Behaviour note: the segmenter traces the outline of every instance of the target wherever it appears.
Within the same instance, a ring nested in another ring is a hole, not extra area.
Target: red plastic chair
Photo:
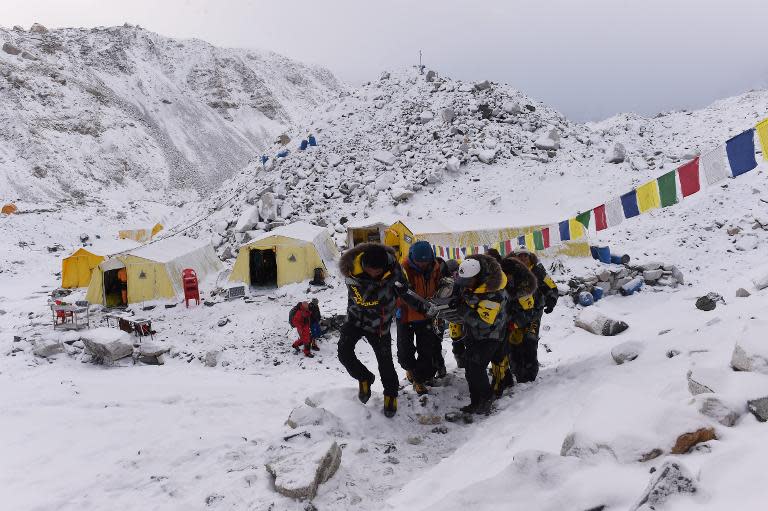
[[[69,318],[70,322],[74,321],[73,317],[73,313],[69,311],[55,311],[56,315],[56,319],[62,324],[66,323]],[[55,300],[55,305],[62,306],[62,301],[60,300]]]
[[[182,272],[182,278],[184,290],[185,306],[188,307],[189,300],[195,300],[197,305],[200,305],[199,285],[196,273],[193,269],[184,269]]]

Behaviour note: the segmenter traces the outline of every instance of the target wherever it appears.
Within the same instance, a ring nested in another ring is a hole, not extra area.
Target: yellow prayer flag
[[[756,129],[758,137],[762,150],[763,159],[768,161],[768,119],[765,119],[757,124]]]
[[[525,245],[527,249],[531,251],[535,251],[535,245],[533,233],[529,233],[525,234]]]
[[[574,217],[569,219],[569,223],[570,239],[575,240],[579,239],[585,236],[584,228],[583,224]]]
[[[657,180],[653,180],[641,186],[636,189],[638,206],[640,213],[643,213],[652,209],[656,209],[660,207],[660,198]]]

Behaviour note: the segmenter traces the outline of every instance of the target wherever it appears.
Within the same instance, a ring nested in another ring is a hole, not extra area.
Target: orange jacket
[[[413,267],[409,260],[406,256],[402,261],[401,265],[405,273],[411,288],[418,295],[426,299],[432,298],[438,290],[439,284],[441,278],[442,266],[440,259],[435,259],[432,270],[426,275],[417,268]],[[417,321],[423,321],[427,319],[425,315],[418,311],[400,298],[397,303],[401,310],[401,322],[406,323]]]

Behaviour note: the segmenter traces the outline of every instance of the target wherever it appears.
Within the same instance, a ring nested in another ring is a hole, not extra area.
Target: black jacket
[[[468,256],[467,259],[477,259],[481,264],[480,285],[474,289],[458,288],[459,297],[457,311],[462,319],[461,325],[451,325],[451,337],[456,338],[457,331],[468,343],[484,341],[502,341],[506,335],[508,324],[508,317],[507,308],[508,296],[506,290],[507,278],[497,261],[489,256],[481,254]]]
[[[516,328],[525,328],[534,318],[536,311],[535,295],[538,289],[537,278],[522,262],[512,257],[508,257],[502,260],[501,265],[502,269],[507,277],[507,281],[506,290],[509,296],[507,309],[510,322],[515,324]]]

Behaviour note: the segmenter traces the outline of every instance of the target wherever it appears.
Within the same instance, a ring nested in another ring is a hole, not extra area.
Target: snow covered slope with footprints
[[[232,176],[217,189],[189,196],[190,180],[174,181],[170,165],[152,165],[146,150],[130,152],[129,137],[87,136],[92,149],[147,163],[117,191],[102,160],[65,169],[82,184],[89,167],[104,186],[80,184],[84,197],[62,188],[50,174],[29,182],[28,169],[67,155],[66,144],[21,155],[22,137],[3,145],[2,179],[23,183],[3,200],[19,198],[20,214],[0,218],[0,230],[7,247],[0,260],[0,481],[9,509],[49,510],[118,509],[431,510],[518,508],[536,510],[761,510],[766,497],[762,468],[768,452],[765,425],[757,419],[768,396],[768,375],[760,361],[768,356],[762,328],[768,295],[755,284],[768,274],[764,261],[768,239],[768,165],[707,188],[677,205],[640,216],[593,237],[639,262],[675,264],[685,276],[685,285],[647,288],[629,297],[609,296],[592,308],[630,325],[617,337],[596,336],[573,326],[580,309],[564,298],[543,324],[540,380],[507,390],[491,416],[455,421],[457,408],[468,401],[466,383],[444,342],[449,375],[420,397],[402,380],[399,413],[391,420],[381,415],[382,387],[377,380],[367,406],[356,401],[356,386],[336,360],[337,331],[328,332],[313,360],[295,355],[290,346],[295,337],[286,320],[289,307],[307,297],[317,297],[326,318],[345,313],[344,283],[332,276],[327,289],[310,291],[305,283],[252,293],[245,300],[227,301],[212,293],[226,271],[202,285],[204,305],[187,309],[180,304],[146,303],[130,308],[153,322],[156,344],[170,349],[164,366],[135,365],[128,359],[107,367],[89,363],[77,334],[52,333],[46,299],[57,285],[62,256],[76,246],[81,233],[109,237],[128,220],[143,225],[163,217],[170,230],[203,218],[188,234],[211,238],[229,269],[239,244],[267,229],[299,218],[327,226],[342,244],[345,220],[376,214],[474,224],[552,222],[601,203],[704,152],[768,115],[768,91],[752,91],[696,111],[668,112],[649,119],[629,114],[586,125],[572,123],[553,109],[504,84],[467,83],[412,71],[391,72],[357,89],[341,85],[323,71],[301,72],[312,84],[276,86],[282,107],[242,106],[244,91],[229,91],[230,99],[205,97],[205,132],[183,143],[183,112],[152,117],[187,160],[205,167],[229,151],[243,155],[225,166]],[[116,40],[130,39],[130,70],[113,72],[137,80],[152,62],[163,62],[190,83],[203,52],[223,53],[200,42],[176,42],[129,27],[96,31],[51,31],[70,48],[82,37],[94,51],[120,52]],[[251,55],[262,55],[265,76],[285,76],[296,65],[275,56],[233,50],[221,71],[230,73]],[[558,283],[606,269],[594,260],[547,260]],[[27,109],[13,125],[17,137],[41,134],[42,110]],[[20,50],[31,52],[51,36],[4,31]],[[45,66],[44,62],[23,57],[0,54],[2,66]],[[192,106],[167,87],[155,107]],[[723,295],[713,311],[697,310],[695,300],[711,291]],[[734,372],[731,357],[738,342],[754,364]],[[61,98],[88,93],[68,77]],[[299,501],[276,492],[276,486],[295,486],[305,498]],[[80,63],[116,91],[114,75]],[[272,145],[273,135],[288,126],[289,145]],[[319,145],[299,152],[296,145],[311,132]],[[127,133],[149,129],[131,116],[125,118]],[[318,465],[333,473],[327,481],[312,485]],[[366,364],[376,363],[363,342],[358,351]],[[22,84],[13,93],[18,102],[31,92]],[[266,165],[246,162],[263,153],[271,156]],[[67,109],[87,111],[77,99]],[[611,352],[629,354],[619,365]],[[8,74],[31,78],[27,68]],[[275,160],[274,154],[287,148],[291,154]],[[119,107],[112,98],[99,109]],[[240,108],[209,103],[235,101]]]

